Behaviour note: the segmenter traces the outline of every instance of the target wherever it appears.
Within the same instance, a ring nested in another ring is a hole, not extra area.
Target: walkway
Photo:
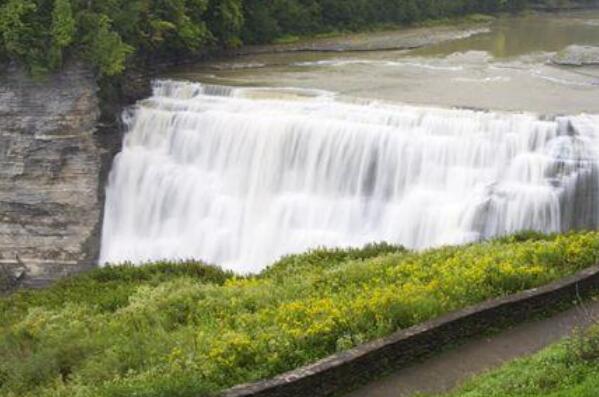
[[[599,322],[599,301],[593,301],[571,309],[548,319],[534,321],[516,326],[497,335],[482,339],[472,340],[456,348],[397,372],[387,377],[372,383],[348,395],[347,397],[408,397],[418,392],[429,393],[441,393],[449,391],[472,376],[497,367],[508,361],[540,351],[545,347],[571,334],[575,329],[587,327],[594,322]]]

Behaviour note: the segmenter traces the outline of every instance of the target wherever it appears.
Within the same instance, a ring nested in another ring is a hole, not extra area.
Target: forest
[[[477,13],[515,12],[530,5],[531,0],[0,0],[0,62],[13,61],[26,65],[32,73],[42,73],[60,68],[66,58],[82,59],[92,65],[100,76],[119,75],[131,62],[146,63],[165,58],[198,56],[210,49],[230,48],[247,44],[268,43],[286,35],[307,35],[340,30],[357,30],[384,24],[405,24]]]

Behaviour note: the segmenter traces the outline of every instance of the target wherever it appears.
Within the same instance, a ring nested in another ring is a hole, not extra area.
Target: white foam
[[[525,229],[559,231],[577,227],[596,227],[599,221],[597,156],[599,117],[586,115],[543,120],[532,114],[495,113],[384,104],[342,102],[330,95],[308,95],[298,101],[252,98],[248,90],[171,81],[156,82],[154,96],[136,106],[125,119],[129,128],[122,151],[115,160],[108,185],[101,257],[101,263],[131,261],[138,263],[161,259],[202,259],[242,273],[259,271],[284,254],[301,252],[317,246],[359,246],[379,240],[417,248],[462,243]]]

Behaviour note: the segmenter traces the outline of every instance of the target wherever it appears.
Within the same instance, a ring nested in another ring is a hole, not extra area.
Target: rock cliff
[[[70,65],[61,72],[39,80],[33,79],[17,67],[9,67],[0,71],[0,263],[5,279],[13,277],[12,281],[32,286],[45,285],[48,281],[92,267],[97,254],[102,210],[102,174],[106,160],[106,151],[95,135],[100,114],[95,79],[91,72],[78,65]]]

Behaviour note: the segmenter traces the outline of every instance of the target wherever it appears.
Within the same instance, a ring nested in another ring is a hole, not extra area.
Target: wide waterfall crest
[[[196,258],[244,273],[258,271],[285,254],[300,252],[319,246],[359,246],[379,240],[417,248],[463,243],[526,229],[554,232],[577,228],[596,228],[599,222],[599,175],[598,170],[599,116],[584,115],[543,119],[531,114],[515,114],[341,101],[330,95],[313,92],[234,88],[170,81],[155,82],[153,97],[139,103],[125,118],[128,129],[122,152],[115,159],[107,191],[101,258],[101,263]]]

